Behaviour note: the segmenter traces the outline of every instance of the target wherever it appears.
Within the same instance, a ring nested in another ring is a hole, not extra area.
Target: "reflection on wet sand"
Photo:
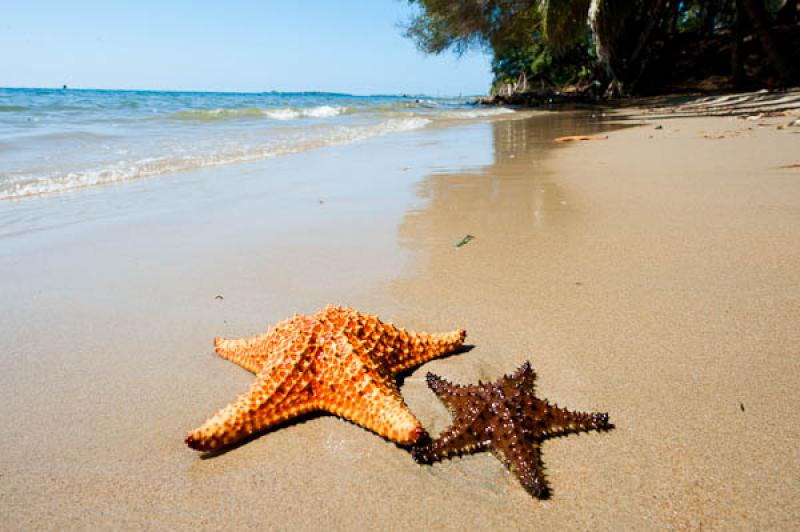
[[[570,201],[544,168],[542,164],[552,150],[560,148],[553,143],[553,137],[566,131],[579,131],[586,134],[608,131],[609,127],[585,112],[541,114],[530,119],[499,121],[486,126],[492,128],[494,163],[488,166],[469,171],[441,172],[433,173],[419,183],[416,195],[425,202],[420,207],[409,212],[400,228],[401,243],[413,249],[448,250],[447,242],[457,243],[465,234],[473,234],[480,241],[480,233],[490,232],[501,237],[516,240],[557,225],[570,215]],[[503,231],[503,227],[513,225],[513,231]]]

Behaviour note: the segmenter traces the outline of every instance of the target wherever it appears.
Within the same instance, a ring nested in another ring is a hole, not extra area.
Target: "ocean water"
[[[326,93],[224,93],[51,89],[0,89],[0,200],[22,199],[137,179],[159,177],[196,168],[227,165],[280,156],[312,149],[458,121],[479,119],[513,111],[502,108],[483,108],[473,105],[466,99],[390,96],[360,96]]]

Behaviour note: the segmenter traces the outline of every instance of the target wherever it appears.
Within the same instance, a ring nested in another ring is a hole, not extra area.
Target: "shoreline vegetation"
[[[711,94],[785,88],[800,85],[800,5],[797,0],[711,0],[707,1],[643,0],[620,2],[613,0],[569,0],[562,2],[492,0],[488,3],[476,0],[410,0],[419,10],[406,27],[406,33],[424,52],[438,54],[450,49],[460,54],[471,48],[480,48],[492,54],[494,79],[490,94],[479,103],[534,107],[554,103],[596,103],[622,97],[673,94]]]

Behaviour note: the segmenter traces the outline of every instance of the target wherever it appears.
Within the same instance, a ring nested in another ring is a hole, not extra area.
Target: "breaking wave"
[[[168,119],[208,122],[249,118],[266,118],[276,120],[292,120],[302,118],[329,118],[354,111],[352,109],[342,106],[323,105],[309,108],[296,107],[274,108],[246,107],[242,108],[227,108],[199,109],[179,111],[169,115]]]
[[[190,170],[198,168],[221,166],[265,159],[327,146],[354,142],[390,133],[406,131],[422,128],[431,123],[431,119],[414,118],[389,119],[378,124],[359,126],[339,126],[316,131],[305,131],[273,140],[263,145],[231,147],[206,154],[187,154],[119,161],[99,167],[66,172],[53,172],[38,174],[15,172],[0,173],[0,199],[17,199],[114,183]]]

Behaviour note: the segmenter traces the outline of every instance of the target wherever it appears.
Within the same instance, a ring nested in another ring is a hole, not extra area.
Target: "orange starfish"
[[[237,340],[215,339],[215,349],[219,355],[256,374],[256,380],[249,392],[218,412],[186,438],[187,445],[196,450],[211,451],[234,443],[254,433],[310,411],[326,411],[345,418],[399,444],[414,444],[424,433],[424,428],[403,401],[393,379],[397,374],[434,358],[453,352],[462,345],[466,332],[459,330],[444,334],[412,333],[380,321],[377,317],[361,314],[350,308],[329,306],[313,316],[296,316],[279,324],[263,335]]]

